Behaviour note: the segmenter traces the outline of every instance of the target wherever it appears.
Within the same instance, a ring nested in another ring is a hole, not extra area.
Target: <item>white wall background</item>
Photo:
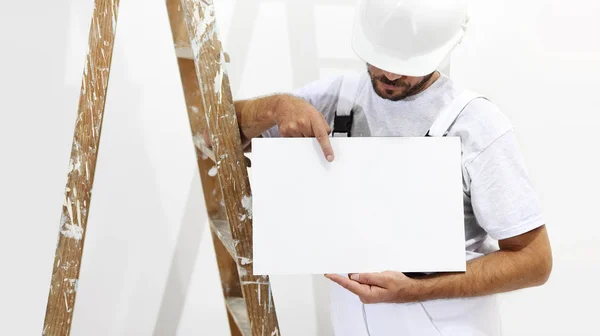
[[[201,192],[164,2],[160,0],[122,0],[98,165],[78,293],[72,335],[227,335],[227,323]],[[597,131],[599,126],[597,80],[600,75],[599,3],[588,0],[556,0],[502,1],[478,0],[473,7],[472,31],[452,60],[452,76],[495,100],[516,125],[530,171],[546,212],[555,255],[555,270],[547,286],[501,296],[505,335],[595,335],[600,269],[600,221],[596,212],[600,187]],[[0,335],[37,335],[41,333],[65,182],[92,7],[92,0],[38,1],[4,3],[0,16],[0,235]],[[349,68],[361,68],[348,45],[354,0],[267,1],[251,0],[216,0],[221,34],[232,59],[229,70],[236,99],[291,89],[318,78]],[[305,334],[328,330],[320,315],[321,323],[305,323]],[[298,311],[280,305],[280,318],[292,319]],[[290,287],[282,289],[282,297],[297,298]]]

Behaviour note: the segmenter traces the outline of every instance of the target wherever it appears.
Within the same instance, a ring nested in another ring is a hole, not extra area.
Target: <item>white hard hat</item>
[[[385,71],[400,75],[420,77],[434,72],[437,68],[462,39],[465,33],[468,22],[468,5],[466,0],[359,0],[356,10],[356,17],[352,39],[352,46],[357,55],[366,62]]]

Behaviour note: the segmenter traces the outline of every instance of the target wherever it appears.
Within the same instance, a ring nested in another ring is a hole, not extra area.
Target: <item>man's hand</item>
[[[420,301],[418,286],[418,280],[410,278],[399,272],[386,271],[388,272],[376,273],[353,274],[348,278],[343,276],[332,274],[325,276],[358,296],[363,303],[371,304],[376,303],[404,303]]]
[[[316,137],[327,160],[331,162],[334,158],[333,150],[329,139],[329,135],[331,129],[324,117],[316,108],[302,99],[291,96],[285,95],[281,97],[273,114],[273,118],[278,126],[281,136],[286,137]]]
[[[447,272],[428,275],[418,278],[412,279],[399,272],[387,272],[371,274],[355,274],[351,275],[352,280],[342,276],[334,275],[325,275],[330,279],[357,295],[365,303],[392,302],[401,303],[442,299],[464,298],[488,295],[512,291],[529,287],[540,286],[547,282],[552,268],[552,254],[545,224],[526,233],[499,241],[500,250],[469,261],[466,272]]]
[[[321,113],[307,101],[287,94],[278,94],[249,100],[241,100],[235,101],[235,108],[242,142],[244,146],[248,145],[251,139],[259,136],[273,126],[278,126],[280,135],[284,137],[316,137],[326,159],[330,162],[334,160],[334,153],[329,139],[330,127]],[[203,135],[205,142],[210,146],[211,140],[206,129]]]

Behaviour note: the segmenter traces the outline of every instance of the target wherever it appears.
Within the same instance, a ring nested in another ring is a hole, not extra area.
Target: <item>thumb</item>
[[[358,282],[362,284],[378,286],[379,287],[386,287],[388,280],[386,276],[381,273],[364,273],[360,274],[356,273],[358,274],[353,274],[349,277],[353,280]]]

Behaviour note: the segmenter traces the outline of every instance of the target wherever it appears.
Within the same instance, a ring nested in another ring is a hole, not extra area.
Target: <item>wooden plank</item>
[[[176,49],[189,49],[189,39],[187,29],[184,18],[184,13],[182,9],[181,2],[180,0],[167,0],[167,8],[169,17],[170,25],[174,43]]]
[[[232,236],[229,224],[226,220],[210,220],[210,224],[214,233],[215,233],[217,239],[222,243],[226,250],[232,258],[236,258],[235,243]]]
[[[216,167],[214,162],[209,159],[195,141],[197,162],[202,184],[206,208],[209,216],[215,251],[219,268],[224,297],[237,296],[242,297],[237,266],[234,261],[235,255],[231,233],[228,228],[223,206],[221,189],[216,174]],[[200,94],[193,60],[180,60],[178,62],[191,128],[199,131],[205,127],[204,109],[199,101]]]
[[[236,253],[243,292],[254,335],[279,335],[279,330],[268,278],[263,276],[257,277],[252,275],[252,217],[251,192],[248,178],[246,162],[244,156],[228,78],[225,68],[225,56],[216,29],[214,6],[212,0],[181,0],[184,12],[200,90],[207,123],[216,159],[218,176],[222,191],[227,216],[235,245]],[[199,130],[193,129],[195,135]]]
[[[216,161],[213,151],[206,144],[201,133],[205,128],[205,120],[204,113],[201,113],[202,107],[202,102],[194,65],[187,29],[184,18],[184,14],[180,0],[167,0],[166,4],[168,12],[174,45],[179,67],[186,103],[190,117],[190,122],[194,129],[200,131],[193,134],[194,143],[201,152],[212,160]]]
[[[176,47],[176,56],[179,58],[185,59],[189,59],[193,60],[193,56],[192,51],[190,47]]]
[[[251,327],[249,317],[247,311],[246,305],[243,298],[227,298],[226,301],[226,305],[228,312],[233,319],[239,330],[243,336],[252,336]]]
[[[187,27],[184,36],[181,35],[180,27],[185,27],[179,1],[168,0],[167,3],[176,53],[178,57],[178,64],[193,137],[196,150],[198,167],[203,187],[205,202],[211,225],[211,230],[220,277],[223,294],[225,298],[239,297],[243,302],[239,276],[236,263],[234,246],[224,211],[221,189],[216,174],[215,157],[213,152],[204,142],[202,133],[205,128],[206,119],[194,63],[188,41],[182,41],[187,38]],[[237,323],[240,319],[234,316],[227,310],[228,319],[232,336],[243,336]],[[247,320],[247,313],[244,305],[243,309]],[[181,47],[182,43],[189,47]]]
[[[211,230],[217,261],[221,282],[223,294],[225,298],[236,297],[242,297],[242,293],[241,286],[237,269],[237,265],[233,258],[230,255],[221,242],[216,236],[214,230]]]
[[[177,58],[187,59],[194,60],[193,55],[191,47],[187,46],[181,47],[175,47],[175,50]],[[225,60],[226,64],[230,62],[230,57],[228,53],[224,52]]]
[[[196,75],[194,61],[189,59],[183,59],[178,59],[178,63],[182,85],[184,89],[184,95],[191,127],[193,140],[197,150],[198,150],[205,156],[216,162],[216,159],[213,151],[206,144],[204,140],[203,133],[205,129],[206,121],[204,111],[204,107],[201,98],[201,93],[199,87],[198,80]],[[171,1],[178,1],[176,0],[168,0]]]
[[[84,243],[99,144],[116,29],[119,0],[96,0],[89,35],[89,49],[86,59],[71,154],[55,258],[44,324],[43,335],[69,335],[76,295]]]
[[[189,46],[183,47],[176,47],[176,54],[178,58],[187,59],[193,60],[193,54],[192,50]],[[228,54],[226,52],[224,53],[225,57],[225,62],[228,63],[230,62],[230,58]]]
[[[229,311],[230,310],[226,309],[228,320],[228,322],[230,326],[231,336],[244,336],[241,331],[236,322],[233,316]],[[250,334],[246,334],[250,336],[252,335]]]
[[[224,212],[222,194],[218,179],[216,176],[217,169],[215,163],[206,156],[205,153],[196,146],[196,155],[198,168],[202,184],[205,203],[209,219],[222,219],[226,216]],[[186,85],[184,87],[184,91],[188,91],[194,88]],[[185,71],[184,67],[179,70]],[[188,115],[193,118],[189,113]]]
[[[210,159],[214,162],[216,162],[215,154],[212,150],[201,137],[195,136],[194,137],[194,143],[196,147],[201,153],[201,155],[205,156]]]

